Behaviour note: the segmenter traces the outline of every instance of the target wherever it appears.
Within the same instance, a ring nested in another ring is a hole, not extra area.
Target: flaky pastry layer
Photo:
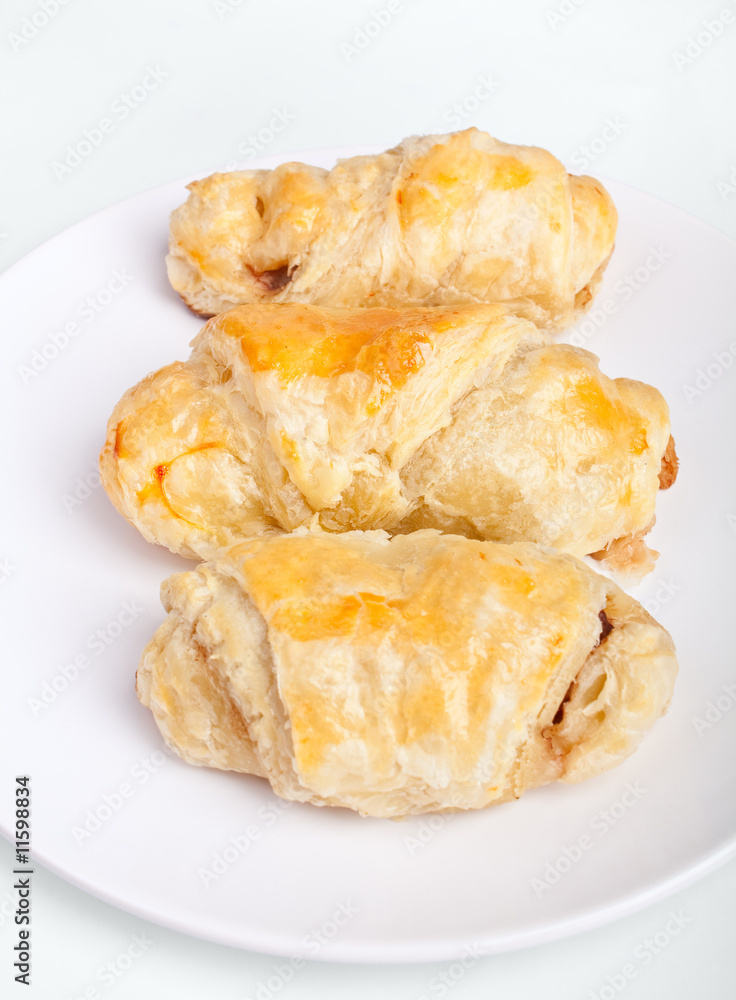
[[[645,531],[652,521],[670,431],[667,404],[654,388],[632,380],[606,378],[592,353],[570,346],[553,344],[530,323],[495,305],[435,308],[341,310],[292,304],[241,307],[210,320],[195,341],[190,361],[167,366],[127,392],[112,414],[100,466],[104,487],[119,510],[149,539],[188,556],[211,557],[220,548],[267,529],[291,530],[314,521],[327,530],[380,529],[404,533],[425,526],[496,541],[532,540],[582,557]],[[630,548],[629,570],[634,574],[651,567],[651,556],[643,543]],[[668,457],[667,486],[675,475]]]
[[[613,766],[629,755],[669,703],[677,668],[671,637],[631,597],[579,561],[529,543],[504,545],[424,530],[391,539],[383,532],[329,534],[301,529],[296,533],[242,542],[194,570],[174,576],[163,585],[162,598],[169,615],[144,652],[137,676],[138,697],[151,709],[166,741],[188,762],[267,777],[278,795],[298,801],[351,808],[372,816],[395,817],[431,811],[480,808],[520,796],[526,790],[555,780],[580,781]]]
[[[216,174],[191,184],[188,200],[172,214],[167,265],[171,284],[193,310],[207,317],[244,303],[300,302],[333,307],[438,305],[501,302],[545,328],[561,329],[590,304],[613,247],[618,216],[608,193],[595,178],[570,176],[556,158],[541,148],[505,144],[472,127],[459,133],[409,138],[385,153],[342,160],[330,171],[298,163],[285,163],[273,170],[248,170]]]

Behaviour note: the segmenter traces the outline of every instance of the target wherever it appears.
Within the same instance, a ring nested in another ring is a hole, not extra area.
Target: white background
[[[41,10],[39,2],[4,3],[0,12],[2,184],[0,188],[0,268],[8,267],[35,246],[98,209],[172,178],[199,175],[248,158],[253,135],[268,154],[325,146],[376,143],[392,145],[405,135],[476,124],[503,139],[546,146],[574,169],[623,180],[683,208],[736,238],[736,3],[725,0],[563,0],[493,3],[486,0],[393,0],[391,21],[362,49],[345,47],[385,2],[213,0],[70,0],[62,5],[44,0],[51,17],[23,22]],[[12,857],[6,842],[0,842],[0,980],[3,995],[69,999],[96,985],[100,996],[116,1000],[270,997],[262,986],[283,961],[194,940],[140,921],[84,894],[49,873],[37,871],[34,886],[35,985],[27,990],[12,983],[12,925],[5,915]],[[629,998],[731,997],[736,976],[736,861],[672,898],[610,926],[552,945],[476,961],[444,994],[452,997],[559,998],[610,996],[605,980],[631,961],[636,948],[666,926],[671,910],[687,920],[681,933],[621,991]],[[449,964],[354,967],[311,963],[274,994],[288,998],[384,997],[388,1000],[443,995],[439,978]],[[109,988],[98,979],[98,970],[125,953],[135,933],[152,943]],[[71,170],[53,168],[105,116],[115,127]],[[145,78],[158,83],[127,115],[112,109]],[[287,124],[271,138],[264,131],[277,111]]]

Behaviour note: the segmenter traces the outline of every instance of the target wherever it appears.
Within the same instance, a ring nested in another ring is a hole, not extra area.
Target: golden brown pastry
[[[138,697],[150,708],[165,739],[187,762],[265,776],[280,797],[322,805],[344,806],[372,816],[395,817],[438,810],[479,808],[520,796],[526,790],[555,780],[580,781],[615,765],[629,755],[669,703],[677,670],[672,639],[635,600],[579,561],[529,543],[501,545],[425,530],[391,539],[383,532],[313,533],[301,528],[297,533],[250,540],[226,551],[215,561],[170,578],[161,589],[168,616],[144,652],[137,676]]]
[[[382,528],[396,533],[427,527],[507,542],[525,538],[581,556],[601,550],[616,540],[629,543],[631,558],[622,565],[636,575],[650,569],[652,556],[639,539],[652,523],[661,467],[670,436],[667,406],[658,391],[639,382],[602,376],[593,354],[567,345],[551,345],[533,325],[495,306],[394,310],[331,310],[299,305],[241,307],[211,320],[196,339],[191,357],[147,377],[125,395],[111,416],[100,465],[103,482],[116,507],[148,538],[185,555],[209,558],[220,548],[272,526],[290,530],[315,520],[328,531]]]
[[[392,307],[501,302],[545,328],[562,329],[591,301],[613,247],[618,216],[608,193],[595,178],[571,176],[554,156],[540,148],[505,144],[472,127],[460,133],[409,138],[382,154],[342,159],[331,171],[298,163],[285,163],[273,170],[248,170],[214,175],[189,185],[189,199],[172,214],[167,265],[171,284],[193,310],[207,317],[243,303],[301,302],[333,307],[378,306]]]

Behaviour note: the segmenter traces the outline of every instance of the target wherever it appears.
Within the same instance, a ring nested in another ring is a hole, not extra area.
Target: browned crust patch
[[[674,438],[670,435],[668,443],[662,459],[661,469],[659,475],[659,479],[660,489],[665,490],[670,488],[675,481],[677,477],[679,466],[679,461],[676,452]]]

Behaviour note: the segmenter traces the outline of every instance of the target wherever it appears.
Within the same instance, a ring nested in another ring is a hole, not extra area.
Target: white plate
[[[185,197],[182,183],[174,183],[118,204],[61,234],[17,264],[0,281],[4,338],[2,379],[3,513],[0,549],[4,660],[0,822],[9,835],[13,775],[32,777],[34,854],[42,863],[91,893],[143,917],[213,941],[277,954],[343,961],[409,961],[455,959],[473,951],[500,951],[543,942],[615,919],[683,886],[735,853],[736,699],[733,620],[736,547],[736,473],[732,462],[736,376],[736,243],[674,208],[620,184],[609,184],[621,215],[619,242],[591,317],[576,338],[601,356],[606,373],[644,379],[662,388],[670,402],[682,472],[674,489],[660,498],[653,544],[663,552],[655,573],[636,593],[676,637],[681,669],[671,710],[624,766],[579,786],[550,786],[484,812],[392,823],[298,804],[277,813],[279,802],[263,780],[191,767],[161,752],[161,739],[150,715],[135,699],[134,674],[141,649],[163,618],[157,592],[164,577],[190,564],[145,542],[114,510],[96,481],[96,461],[109,413],[121,394],[151,370],[188,355],[187,343],[201,325],[168,287],[164,266],[168,212]],[[330,166],[336,150],[299,154]],[[201,869],[219,875],[205,886]]]

